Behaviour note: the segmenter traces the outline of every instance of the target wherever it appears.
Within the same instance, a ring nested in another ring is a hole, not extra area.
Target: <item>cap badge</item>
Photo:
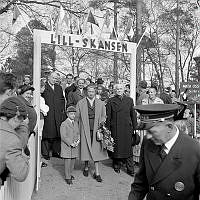
[[[184,186],[185,187],[183,182],[176,182],[174,188],[175,186],[175,190],[180,192],[184,190]]]

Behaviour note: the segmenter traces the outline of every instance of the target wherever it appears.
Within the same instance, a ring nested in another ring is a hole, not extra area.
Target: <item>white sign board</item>
[[[41,43],[50,44],[61,45],[80,48],[86,48],[96,50],[110,51],[114,52],[123,53],[133,53],[133,52],[135,48],[136,44],[134,43],[123,41],[113,40],[100,38],[88,36],[69,34],[55,35],[55,32],[40,30],[34,30],[41,39]]]

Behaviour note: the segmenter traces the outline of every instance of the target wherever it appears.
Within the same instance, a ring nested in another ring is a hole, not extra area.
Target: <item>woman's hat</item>
[[[20,95],[26,92],[26,91],[30,91],[28,90],[34,91],[35,90],[34,87],[33,87],[29,85],[23,85],[19,86],[18,90],[19,88],[19,93]]]
[[[26,118],[28,113],[27,114],[26,105],[17,97],[11,97],[9,98],[4,101],[3,102],[0,106],[0,115],[4,114],[4,115],[13,117],[17,115],[18,116],[24,116],[22,117]]]
[[[76,108],[73,106],[69,106],[67,109],[67,113],[70,112],[76,112]]]

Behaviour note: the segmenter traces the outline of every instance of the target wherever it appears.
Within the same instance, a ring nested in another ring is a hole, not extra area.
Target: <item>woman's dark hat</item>
[[[29,85],[21,85],[21,87],[20,85],[18,89],[19,91],[20,96],[21,94],[25,93],[25,92],[30,90],[33,91],[35,90],[34,87],[33,87]]]
[[[141,128],[139,129],[148,129],[154,126],[157,122],[161,122],[174,117],[177,112],[179,108],[180,107],[176,104],[149,104],[147,105],[139,105],[134,107],[134,108],[140,115],[140,121],[143,125],[143,127]]]
[[[73,106],[69,106],[67,109],[66,113],[67,111],[67,113],[72,112],[76,112],[76,108]]]
[[[11,97],[9,98],[4,101],[3,102],[0,106],[0,115],[4,115],[13,117],[17,115],[18,116],[24,116],[22,117],[26,118],[28,113],[27,114],[26,105],[17,97]]]

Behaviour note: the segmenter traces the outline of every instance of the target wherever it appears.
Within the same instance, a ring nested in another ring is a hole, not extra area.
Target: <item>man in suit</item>
[[[131,191],[128,200],[143,200],[146,195],[146,200],[165,200],[169,199],[178,200],[198,200],[200,192],[200,147],[199,143],[185,134],[181,133],[174,123],[173,117],[179,108],[178,105],[172,104],[153,104],[149,105],[144,105],[136,106],[135,108],[140,114],[141,121],[143,124],[143,128],[147,130],[146,138],[144,138],[141,149],[139,170],[135,177],[134,181],[131,186]]]
[[[65,120],[65,102],[63,94],[62,87],[61,86],[56,84],[57,77],[57,73],[56,72],[52,72],[48,78],[44,92],[42,95],[45,100],[45,104],[49,106],[49,110],[48,114],[44,118],[44,125],[42,138],[42,142],[41,149],[43,157],[48,160],[50,157],[50,151],[52,151],[52,156],[55,157],[59,157],[60,151],[60,127],[61,123]]]
[[[83,99],[86,95],[86,92],[84,88],[85,84],[85,79],[81,78],[80,77],[77,81],[77,87],[75,91],[73,91],[69,92],[68,97],[67,107],[72,106],[76,106],[76,104],[77,104],[79,100]]]

